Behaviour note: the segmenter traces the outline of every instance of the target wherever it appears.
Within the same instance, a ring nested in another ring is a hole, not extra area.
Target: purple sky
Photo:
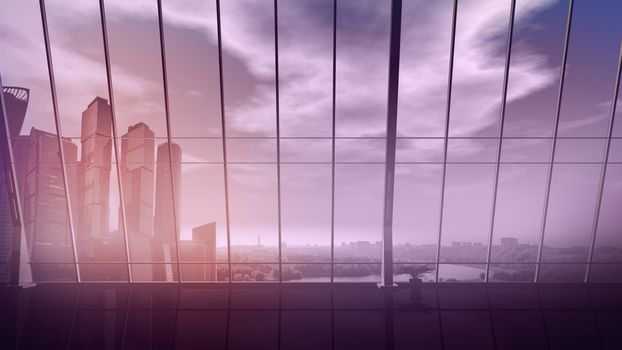
[[[222,161],[222,141],[200,137],[221,137],[215,2],[199,0],[163,1],[171,111],[172,138],[183,148],[181,211],[182,238],[189,238],[192,227],[216,220],[219,245],[225,245],[223,165],[201,163]],[[281,136],[331,136],[332,70],[332,0],[290,0],[279,2],[279,48]],[[381,137],[385,134],[390,1],[340,0],[338,4],[337,42],[336,135],[342,137]],[[226,125],[229,136],[276,136],[273,2],[269,0],[222,0],[222,19]],[[450,136],[498,136],[510,0],[459,0]],[[505,136],[539,137],[552,135],[567,3],[553,0],[517,0],[516,18],[505,130]],[[622,2],[612,1],[576,1],[560,127],[560,136],[605,137],[622,32]],[[399,96],[398,136],[443,136],[445,115],[452,0],[430,1],[404,1]],[[138,121],[146,122],[161,139],[166,133],[156,6],[155,0],[107,0],[106,4],[118,129],[121,134]],[[79,138],[81,112],[96,95],[107,97],[98,1],[47,1],[47,8],[63,135]],[[54,128],[38,2],[10,0],[0,2],[0,69],[4,84],[29,87],[32,95],[23,134],[33,126],[51,132]],[[330,164],[307,165],[282,165],[283,239],[291,244],[330,244]],[[254,243],[259,233],[264,244],[277,244],[276,165],[238,164],[229,166],[232,244]],[[336,165],[335,241],[381,240],[384,171],[382,164],[360,165]],[[557,246],[585,245],[589,243],[600,165],[560,165],[555,167],[545,243]],[[494,165],[448,165],[442,244],[458,241],[488,241]],[[401,164],[397,166],[394,241],[422,244],[434,243],[438,235],[441,165]],[[502,165],[494,239],[513,235],[523,242],[538,242],[547,165]],[[621,224],[613,208],[622,206],[622,167],[618,163],[609,166],[598,244],[622,245]],[[331,140],[281,140],[282,162],[331,162]],[[336,141],[337,162],[384,162],[384,139],[345,139]],[[275,140],[228,140],[229,162],[276,161]],[[498,140],[450,140],[448,160],[460,162],[494,161]],[[551,145],[548,140],[504,140],[502,160],[546,162]],[[443,140],[403,140],[398,140],[398,162],[442,161]],[[559,140],[556,157],[560,161],[601,161],[605,140]],[[621,142],[613,141],[611,161],[622,161]],[[111,208],[118,207],[118,194],[113,183]],[[116,227],[117,209],[111,211],[111,227]],[[616,136],[622,136],[622,123],[617,123]]]

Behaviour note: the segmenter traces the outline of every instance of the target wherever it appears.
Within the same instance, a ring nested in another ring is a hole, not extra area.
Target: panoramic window
[[[390,0],[241,0],[175,1],[141,0],[26,1],[6,0],[0,3],[0,82],[2,90],[2,144],[0,274],[2,282],[236,283],[365,282],[389,285],[418,278],[436,283],[567,282],[622,282],[622,131],[620,86],[622,3],[610,1],[514,0],[404,1],[397,10]]]

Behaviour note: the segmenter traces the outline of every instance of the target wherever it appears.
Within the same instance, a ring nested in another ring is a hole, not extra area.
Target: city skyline
[[[382,240],[384,203],[393,204],[392,240],[394,244],[436,245],[442,258],[455,242],[470,242],[487,247],[497,246],[505,236],[556,249],[592,247],[585,256],[572,258],[577,265],[596,258],[605,248],[621,246],[617,208],[622,197],[618,144],[619,109],[609,113],[618,96],[612,95],[622,28],[604,4],[577,3],[573,13],[562,0],[518,1],[512,18],[510,1],[462,1],[411,2],[403,6],[395,140],[385,133],[389,60],[390,14],[388,3],[360,1],[319,2],[300,0],[273,7],[240,0],[223,3],[218,21],[215,1],[189,7],[141,0],[131,5],[123,1],[85,2],[75,7],[49,0],[43,23],[36,3],[11,3],[8,8],[21,20],[1,17],[3,83],[29,88],[29,109],[23,127],[57,134],[77,147],[76,167],[69,162],[59,169],[78,174],[78,191],[68,187],[77,238],[86,232],[105,240],[126,229],[129,241],[156,238],[169,247],[162,260],[176,257],[170,237],[190,238],[195,227],[216,221],[216,245],[220,249],[228,245],[233,256],[260,238],[271,260],[285,241],[289,245],[339,246],[342,242]],[[394,198],[386,202],[385,171],[394,178]],[[87,123],[97,113],[110,114],[101,125]],[[164,164],[167,156],[180,159],[172,166],[158,167],[158,157]],[[390,149],[396,150],[395,168],[385,154]],[[541,261],[548,261],[551,250],[541,249]],[[114,112],[103,101],[114,96]],[[598,66],[585,52],[597,52]],[[166,143],[177,144],[183,152],[167,147]],[[117,139],[112,139],[112,113]],[[611,148],[605,166],[603,155]],[[124,144],[124,135],[134,136]]]

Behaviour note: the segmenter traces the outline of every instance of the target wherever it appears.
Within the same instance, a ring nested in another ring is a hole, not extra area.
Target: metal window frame
[[[226,230],[227,252],[227,258],[229,277],[229,283],[233,283],[233,278],[231,264],[231,246],[230,223],[229,187],[228,178],[227,138],[226,129],[224,90],[223,65],[222,52],[222,30],[221,19],[220,0],[215,0],[216,2],[217,30],[218,67],[219,71],[219,96],[220,100],[221,124],[223,159],[224,192],[225,198],[225,210]]]
[[[69,231],[72,243],[72,250],[77,283],[81,283],[80,264],[78,258],[74,221],[69,190],[68,177],[66,169],[65,158],[62,137],[62,131],[59,114],[58,101],[50,41],[45,3],[45,0],[40,0],[39,3],[42,26],[46,55],[48,73],[54,118],[59,150],[60,165],[62,174]]]
[[[508,32],[506,57],[504,71],[502,94],[499,135],[497,149],[495,171],[495,176],[493,186],[492,206],[490,215],[489,234],[486,263],[485,278],[485,282],[489,282],[490,268],[490,263],[492,252],[493,237],[494,233],[499,182],[501,164],[503,137],[504,139],[504,129],[506,116],[507,98],[510,66],[511,62],[512,46],[515,17],[516,0],[511,0],[510,14]]]
[[[173,168],[174,161],[173,160],[171,132],[170,115],[170,106],[168,86],[168,74],[166,60],[166,55],[163,18],[162,9],[162,0],[157,0],[157,5],[160,47],[163,84],[164,101],[167,136],[169,160],[169,167],[171,179],[171,188],[173,213],[172,214],[174,226],[176,261],[177,259],[177,282],[181,283],[181,277],[182,279],[179,249],[179,239],[180,232],[178,232],[179,218],[177,218],[177,214],[175,190],[175,180]]]
[[[106,71],[108,94],[111,112],[114,155],[117,163],[114,166],[116,170],[120,209],[120,218],[121,222],[124,247],[124,251],[126,256],[128,279],[128,283],[133,282],[132,265],[129,238],[127,232],[127,220],[123,187],[123,181],[119,167],[121,160],[119,154],[118,136],[116,120],[116,107],[114,97],[113,88],[112,71],[110,57],[108,38],[108,33],[104,0],[99,0],[100,16]]]
[[[603,163],[601,167],[601,173],[599,181],[596,206],[594,210],[594,214],[591,239],[587,264],[584,282],[590,282],[591,273],[597,236],[599,225],[600,213],[602,205],[602,201],[604,194],[604,189],[609,161],[611,142],[614,129],[615,117],[617,110],[617,104],[619,96],[620,82],[622,74],[622,42],[618,59],[618,65],[615,80],[608,126],[608,137],[603,156]]]
[[[536,269],[534,279],[535,284],[540,282],[540,266],[541,266],[544,241],[548,216],[548,210],[550,198],[551,188],[555,162],[555,154],[559,129],[566,71],[568,54],[569,43],[572,21],[572,17],[574,4],[574,0],[568,0],[568,11],[567,15],[563,49],[562,56],[562,63],[560,69],[559,83],[554,121],[553,138],[549,160],[549,168],[547,174],[547,178],[545,190],[545,195],[541,220],[540,235],[538,252]]]
[[[458,4],[458,0],[453,0],[452,21],[450,45],[449,63],[447,89],[446,113],[445,117],[443,154],[442,171],[440,201],[440,208],[436,259],[435,282],[438,283],[439,279],[441,248],[445,199],[445,195],[448,151],[449,131],[450,123],[453,77],[455,51],[456,31]]]
[[[490,283],[490,272],[492,264],[522,264],[535,265],[534,283],[540,283],[541,266],[546,265],[573,264],[586,266],[584,282],[589,284],[592,265],[612,264],[593,261],[608,165],[622,163],[609,161],[612,140],[621,139],[612,135],[617,107],[622,69],[622,46],[620,52],[606,137],[559,136],[559,130],[574,4],[574,0],[568,0],[568,7],[552,136],[505,136],[504,132],[516,6],[516,0],[511,0],[510,15],[502,94],[499,135],[494,137],[480,136],[449,136],[457,24],[458,0],[453,0],[453,5],[444,132],[444,136],[397,136],[397,118],[402,0],[391,0],[391,11],[388,92],[387,101],[387,135],[381,137],[345,136],[336,137],[336,100],[337,0],[333,0],[332,25],[332,131],[330,137],[280,136],[280,117],[278,0],[273,0],[274,20],[274,42],[276,113],[276,136],[227,136],[224,88],[222,30],[220,0],[215,0],[216,9],[220,104],[221,136],[207,137],[177,137],[181,139],[222,139],[223,162],[189,162],[193,164],[223,164],[227,245],[227,262],[211,262],[205,264],[216,265],[227,265],[229,273],[228,283],[233,283],[232,265],[249,264],[278,264],[279,274],[278,283],[282,285],[282,266],[296,264],[330,265],[330,282],[335,283],[335,265],[381,265],[382,276],[380,285],[387,286],[393,285],[393,266],[409,264],[432,264],[436,266],[434,282],[439,283],[439,267],[452,262],[441,262],[441,247],[444,216],[447,169],[447,164],[495,164],[495,169],[486,261],[477,263],[486,266],[484,283]],[[331,165],[331,216],[330,261],[300,262],[283,261],[282,240],[281,164],[322,164]],[[335,261],[335,194],[336,164],[383,164],[385,168],[382,259],[378,261],[362,262]],[[229,164],[277,164],[278,261],[269,263],[255,262],[232,262],[228,168]],[[492,249],[501,164],[547,164],[548,168],[539,236],[536,262],[492,262]],[[543,251],[555,164],[594,164],[601,165],[596,204],[594,210],[588,259],[583,263],[542,262]],[[393,261],[392,225],[395,164],[440,164],[442,168],[439,221],[435,261],[425,262],[413,262]],[[80,262],[78,256],[77,241],[70,199],[66,166],[60,117],[45,4],[45,0],[39,1],[48,72],[63,180],[74,262],[62,264],[74,265],[77,283],[83,283],[80,273],[80,264],[106,264],[106,262]],[[128,272],[128,283],[132,283],[131,258],[127,229],[122,180],[118,164],[120,163],[111,68],[104,0],[99,0],[101,24],[109,99],[111,107],[115,162],[110,163],[116,167],[126,262],[113,262],[117,264],[126,264]],[[175,240],[176,262],[165,262],[161,264],[177,264],[178,283],[182,282],[178,226],[172,152],[172,140],[178,138],[171,135],[170,108],[162,0],[157,0],[157,13],[166,124],[175,230]],[[281,139],[303,140],[308,139],[331,140],[331,162],[295,162],[281,161]],[[386,140],[385,162],[337,162],[336,157],[336,139]],[[232,162],[228,160],[227,139],[276,139],[276,162]],[[505,162],[501,160],[503,141],[507,139],[526,140],[553,140],[548,162]],[[419,139],[443,140],[443,160],[434,162],[400,162],[395,160],[396,141],[400,139]],[[448,162],[449,139],[476,140],[498,140],[495,161],[481,162]],[[603,160],[596,162],[559,162],[555,161],[557,140],[606,140]],[[29,262],[30,265],[41,263]]]

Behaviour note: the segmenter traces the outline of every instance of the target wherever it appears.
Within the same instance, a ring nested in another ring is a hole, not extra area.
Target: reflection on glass
[[[438,282],[476,282],[483,283],[485,278],[486,266],[481,264],[440,264],[438,274]]]
[[[622,264],[595,264],[591,266],[589,282],[610,282],[617,283],[622,282]]]

